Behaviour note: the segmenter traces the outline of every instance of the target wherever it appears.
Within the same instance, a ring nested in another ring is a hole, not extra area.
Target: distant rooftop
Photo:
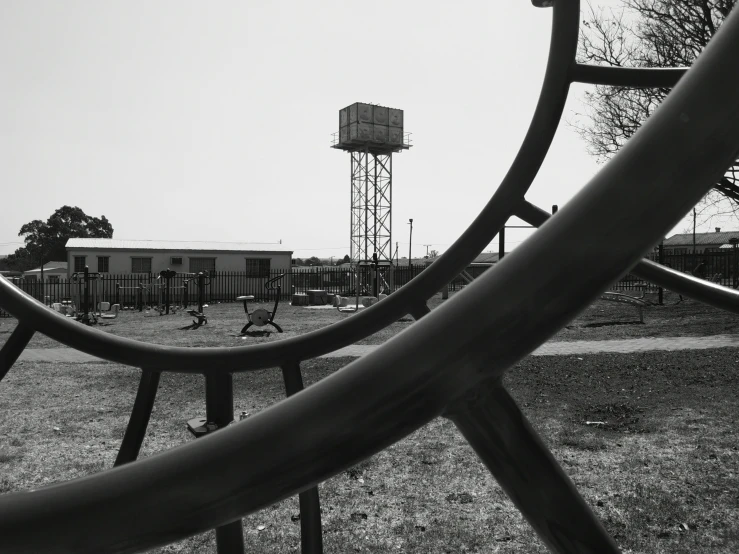
[[[695,245],[722,245],[728,243],[731,238],[735,238],[739,239],[739,231],[734,231],[722,232],[697,233],[695,235]],[[664,240],[663,245],[666,247],[683,246],[688,245],[692,246],[693,242],[693,233],[683,233],[674,235]]]
[[[165,250],[188,251],[222,251],[227,252],[250,251],[271,251],[292,252],[284,244],[276,243],[257,243],[235,242],[201,241],[142,240],[107,239],[103,238],[70,238],[66,244],[66,248],[83,248],[133,250]]]
[[[67,261],[52,261],[44,264],[44,271],[60,270],[67,271],[68,265]],[[25,271],[26,274],[31,273],[40,273],[40,267],[38,267],[33,269]]]

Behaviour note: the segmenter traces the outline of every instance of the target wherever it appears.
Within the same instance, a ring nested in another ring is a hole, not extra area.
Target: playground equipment
[[[193,324],[198,327],[208,322],[207,317],[204,313],[205,291],[205,287],[210,284],[210,279],[209,275],[203,272],[199,272],[196,276],[196,284],[198,292],[198,310],[188,310],[187,313],[192,316],[198,319],[193,320]],[[187,286],[188,281],[185,281],[185,290],[187,290]]]
[[[157,288],[158,294],[158,300],[156,310],[162,315],[169,315],[172,297],[172,293],[176,290],[180,291],[180,295],[178,301],[172,305],[174,314],[179,306],[185,307],[182,303],[184,299],[183,295],[185,288],[184,286],[176,287],[172,287],[171,282],[178,272],[168,269],[160,271],[157,280],[162,279]]]
[[[111,308],[111,313],[105,313],[101,311],[98,316],[103,319],[116,319],[118,315],[120,307],[119,304],[114,304]]]
[[[335,300],[335,305],[338,311],[344,313],[353,313],[359,311],[360,301],[360,292],[362,291],[361,278],[362,273],[357,265],[351,267],[351,271],[354,272],[354,280],[356,301],[354,306],[349,306],[348,297],[337,296]]]
[[[83,272],[76,272],[72,274],[73,294],[76,293],[76,298],[74,304],[76,308],[75,319],[87,325],[91,325],[97,323],[97,315],[94,308],[98,305],[97,282],[100,273],[89,273],[89,269],[86,265]]]
[[[575,63],[580,6],[574,0],[535,1],[536,6],[553,8],[551,51],[539,101],[528,132],[509,171],[486,206],[459,239],[424,272],[369,311],[305,335],[253,346],[198,349],[153,345],[113,336],[63,319],[0,277],[0,304],[20,321],[0,352],[0,377],[4,376],[37,331],[77,349],[111,361],[142,368],[138,394],[116,462],[117,469],[28,493],[0,495],[0,533],[4,552],[141,551],[215,528],[219,553],[244,552],[241,516],[259,511],[292,494],[300,494],[302,552],[321,553],[322,541],[317,484],[343,471],[441,416],[451,419],[543,541],[554,552],[615,553],[618,548],[501,383],[505,370],[535,349],[594,300],[626,271],[692,298],[739,314],[739,292],[678,272],[641,258],[710,188],[739,152],[739,14],[732,12],[691,70],[596,67]],[[631,140],[569,203],[552,216],[524,199],[552,141],[572,81],[627,86],[676,88]],[[163,370],[205,375],[207,420],[216,431],[207,438],[136,462]],[[547,224],[501,262],[432,313],[425,303],[484,250],[512,213],[535,226]],[[356,342],[409,313],[419,321],[376,350],[317,383],[302,395],[301,362]],[[237,424],[228,426],[233,419],[233,372],[271,368],[280,366],[289,398]]]
[[[278,332],[283,333],[282,328],[277,324],[274,321],[281,294],[281,284],[274,285],[274,283],[282,279],[285,274],[281,274],[265,282],[265,289],[269,291],[276,291],[275,298],[275,303],[272,312],[259,308],[250,313],[248,307],[248,300],[254,300],[254,295],[241,296],[236,299],[243,301],[244,310],[247,316],[248,323],[242,329],[240,333],[243,336],[249,328],[253,325],[260,327],[267,325],[272,325]]]
[[[137,287],[122,287],[120,283],[116,283],[115,304],[121,306],[125,305],[121,302],[121,298],[126,296],[126,291],[134,291],[132,296],[136,297],[132,308],[137,308],[139,312],[143,311],[144,304],[143,293],[145,289],[141,279]]]
[[[600,299],[608,301],[612,301],[626,303],[636,307],[639,315],[640,323],[644,323],[643,314],[643,308],[650,305],[649,301],[644,300],[644,292],[641,297],[635,297],[627,294],[610,291],[607,291],[601,294]]]

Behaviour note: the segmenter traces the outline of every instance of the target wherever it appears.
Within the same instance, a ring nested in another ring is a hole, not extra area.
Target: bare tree
[[[580,38],[578,57],[584,63],[624,67],[687,67],[691,65],[716,32],[735,4],[735,0],[622,0],[623,7],[617,10],[589,7]],[[585,113],[578,113],[571,123],[587,144],[589,152],[602,163],[615,154],[664,100],[671,89],[658,88],[634,89],[625,87],[597,86],[584,94]],[[739,159],[696,207],[703,225],[715,217],[731,214],[739,221]]]

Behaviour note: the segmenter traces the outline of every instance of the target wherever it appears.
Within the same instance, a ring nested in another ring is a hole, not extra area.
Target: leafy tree
[[[20,230],[19,235],[24,237],[25,246],[18,249],[6,259],[8,264],[19,270],[26,270],[38,265],[42,266],[49,261],[59,261],[66,260],[66,250],[65,245],[69,238],[113,238],[113,227],[104,215],[99,218],[87,215],[78,207],[63,206],[55,211],[46,221],[34,220],[23,225]]]
[[[347,256],[346,254],[341,262],[342,263],[350,263],[350,257],[347,253]]]
[[[316,256],[312,256],[306,260],[306,265],[313,266],[318,266],[322,265],[322,264],[321,260],[317,257]]]
[[[591,9],[588,18],[584,21],[579,47],[579,59],[587,63],[623,67],[687,67],[691,65],[719,28],[735,4],[735,0],[622,0],[624,8],[620,10]],[[588,145],[589,152],[602,162],[613,156],[628,140],[661,103],[671,90],[667,88],[634,89],[623,87],[597,86],[585,93],[584,100],[586,111],[573,125]],[[707,223],[713,217],[730,213],[736,217],[739,210],[739,159],[697,206],[703,223]]]

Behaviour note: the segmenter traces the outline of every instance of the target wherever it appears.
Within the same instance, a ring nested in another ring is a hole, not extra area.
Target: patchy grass
[[[739,462],[737,420],[739,405],[738,350],[726,348],[716,350],[529,357],[507,372],[505,384],[624,552],[739,552],[739,495],[736,491]],[[450,422],[440,418],[374,457],[326,481],[320,487],[326,553],[377,552],[441,553],[452,552],[546,552],[543,546]],[[19,362],[0,385],[0,414],[7,423],[0,431],[0,493],[31,489],[97,472],[112,466],[128,420],[138,382],[138,371],[114,364],[50,364]],[[182,312],[168,316],[126,311],[99,330],[152,343],[187,346],[232,346],[278,340],[331,325],[352,315],[328,309],[311,309],[280,304],[276,320],[286,333],[258,332],[243,339],[237,335],[246,320],[241,304],[222,304],[208,307],[209,324],[190,331],[191,318]],[[601,300],[588,307],[553,339],[557,341],[596,340],[650,336],[698,336],[733,333],[739,323],[735,315],[667,294],[664,305],[645,308],[645,324],[639,324],[636,307]],[[201,376],[164,374],[141,457],[193,440],[185,428],[185,420],[204,414],[204,384]],[[299,552],[298,500],[294,497],[244,519],[244,532],[248,552]],[[285,397],[279,370],[235,374],[235,411],[257,412]],[[352,360],[332,358],[302,363],[305,385],[317,382]],[[152,552],[215,552],[213,533],[206,533]],[[378,345],[413,323],[408,316],[359,343]],[[38,333],[29,347],[44,348],[62,346]],[[16,325],[10,318],[0,320],[0,345]],[[428,303],[433,310],[442,303],[439,294]]]
[[[141,312],[130,310],[121,311],[115,320],[103,320],[93,327],[101,331],[124,337],[156,344],[194,347],[217,346],[242,346],[299,336],[342,321],[354,314],[339,312],[336,308],[292,306],[287,302],[280,302],[275,320],[283,329],[284,333],[279,333],[271,326],[258,327],[252,326],[245,336],[240,336],[240,331],[247,322],[242,303],[228,303],[212,305],[205,309],[209,323],[193,329],[193,318],[182,309],[164,316],[153,310]],[[414,320],[410,317],[405,317],[378,332],[361,340],[356,344],[380,344],[410,325]],[[37,332],[29,344],[28,348],[53,348],[66,346]],[[6,341],[16,324],[15,318],[0,319],[0,345]],[[427,303],[432,310],[443,302],[438,294]],[[260,307],[272,310],[273,304],[261,303],[250,304],[250,310]]]
[[[241,303],[214,304],[205,309],[210,322],[198,328],[192,329],[192,318],[182,310],[167,316],[161,316],[156,312],[122,311],[117,319],[104,321],[94,328],[120,336],[162,345],[200,347],[205,346],[239,346],[283,339],[301,335],[342,321],[354,315],[349,313],[340,313],[335,309],[292,306],[285,302],[279,305],[275,320],[283,329],[285,333],[278,333],[270,326],[259,328],[252,327],[245,338],[238,335],[247,320]],[[668,292],[665,296],[664,305],[655,305],[644,308],[644,325],[639,322],[637,308],[626,304],[599,300],[586,308],[554,337],[551,341],[599,340],[650,337],[702,336],[739,332],[739,319],[736,315],[687,299],[680,301],[678,295]],[[378,332],[361,340],[356,344],[381,344],[413,323],[412,317],[406,316]],[[65,347],[64,345],[37,333],[29,343],[29,348]],[[16,323],[14,319],[0,319],[0,344],[6,340]],[[433,310],[442,304],[441,295],[437,294],[429,300],[428,305]],[[258,303],[253,306],[272,309],[272,304]],[[656,304],[657,296],[653,294],[645,297]]]
[[[691,353],[686,351],[586,355],[576,362],[570,356],[530,357],[513,367],[505,377],[505,384],[624,552],[739,552],[739,497],[736,486],[739,464],[737,420],[739,397],[738,350],[726,348]],[[324,482],[320,487],[326,553],[377,552],[439,553],[454,552],[543,552],[547,551],[448,419],[438,419],[388,449]],[[12,369],[0,387],[0,415],[14,423],[0,430],[0,493],[29,489],[97,472],[112,466],[134,398],[138,380],[138,371],[114,364],[49,364],[22,362]],[[204,413],[204,382],[200,376],[164,374],[141,457],[193,440],[186,430],[185,420]],[[243,520],[248,552],[299,552],[298,501],[293,497]],[[277,369],[235,375],[235,410],[256,413],[284,397],[284,385]],[[303,363],[304,380],[309,387],[352,360],[331,357]],[[213,532],[210,532],[151,552],[215,552]]]
[[[578,317],[558,332],[552,341],[601,340],[650,337],[706,336],[739,333],[739,316],[687,298],[681,301],[677,293],[665,292],[663,305],[659,305],[657,294],[649,294],[644,298],[654,304],[643,309],[644,323],[640,323],[637,307],[628,304],[602,300],[598,300],[583,310]],[[632,291],[623,291],[627,294],[640,296]]]

